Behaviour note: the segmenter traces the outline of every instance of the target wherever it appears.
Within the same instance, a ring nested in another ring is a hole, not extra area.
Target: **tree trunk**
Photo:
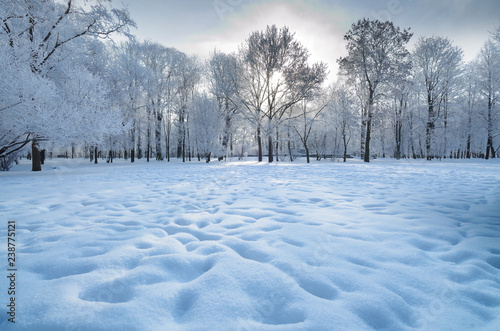
[[[32,143],[32,171],[41,171],[41,156],[40,151],[39,142],[35,140],[33,140]]]
[[[167,123],[167,125],[165,135],[166,155],[167,161],[168,162],[170,162],[170,123]],[[169,120],[167,117],[167,121]]]
[[[231,117],[227,114],[226,113],[225,120],[225,125],[223,133],[222,145],[223,149],[225,152],[225,156],[227,156],[227,151],[229,147],[229,140],[231,125]],[[227,106],[226,104],[226,108],[227,110]]]
[[[370,89],[370,92],[368,101],[366,125],[366,140],[365,145],[364,162],[370,162],[370,148],[371,132],[371,128],[373,113],[374,95],[374,91]]]
[[[40,157],[41,165],[44,165],[44,163],[46,156],[46,150],[44,149],[40,151]]]
[[[96,146],[94,149],[94,163],[97,164],[98,164],[98,149]]]
[[[279,151],[280,147],[279,140],[279,130],[277,125],[276,128],[276,134],[275,151],[275,158],[276,162],[279,162]]]
[[[262,142],[261,131],[259,126],[257,129],[257,133],[258,151],[258,162],[262,162],[263,160]]]
[[[366,137],[367,121],[369,110],[369,106],[370,105],[366,106],[367,105],[363,106],[361,112],[362,112],[361,121],[361,127],[360,148],[360,155],[361,159],[365,159],[366,149]],[[339,143],[338,147],[339,145],[340,147],[340,141]]]
[[[444,97],[444,111],[443,115],[444,119],[444,142],[443,153],[446,159],[447,150],[448,146],[447,136],[448,116],[448,96],[446,91],[446,95]]]
[[[148,163],[150,161],[151,143],[151,125],[152,124],[148,123],[147,134],[147,142],[146,157]],[[148,114],[148,120],[149,118],[150,114],[149,116]]]
[[[427,160],[432,160],[433,156],[431,154],[431,149],[432,137],[434,126],[434,108],[432,96],[429,93],[428,98],[428,119],[426,127],[426,154]]]
[[[155,143],[156,151],[156,160],[163,160],[161,149],[161,145],[162,119],[163,117],[161,112],[157,110],[156,115],[156,120],[155,135],[156,145]]]
[[[396,121],[395,129],[396,129],[395,135],[396,143],[396,148],[395,157],[398,161],[401,157],[401,153],[402,137],[402,121],[400,116],[398,116],[398,118]]]
[[[185,162],[186,160],[186,145],[185,138],[186,140],[185,133],[184,131],[184,136],[182,138],[181,148],[182,154],[182,162]]]
[[[362,116],[361,127],[360,148],[360,153],[361,159],[364,159],[365,155],[365,151],[366,135],[366,127],[367,123],[365,115]]]
[[[273,141],[272,136],[270,133],[268,136],[268,162],[271,163],[274,161],[273,148]]]
[[[140,125],[140,121],[138,122],[137,133],[137,151],[138,153],[137,158],[140,159],[142,158],[142,143],[141,134]]]
[[[490,94],[488,101],[488,113],[487,142],[486,150],[485,159],[489,159],[490,157],[490,152],[491,154],[491,158],[495,158],[496,157],[494,148],[493,147],[493,138],[492,134],[493,130],[492,113],[493,103],[491,95]]]
[[[493,147],[493,142],[492,137],[490,133],[488,133],[488,135],[486,151],[485,159],[490,159],[490,154],[492,159],[496,157],[494,148]]]
[[[469,134],[467,138],[466,156],[467,159],[470,159],[471,157],[471,135]]]
[[[306,154],[306,159],[307,163],[310,163],[310,154],[309,149],[307,145],[308,144],[304,142],[304,146]]]
[[[365,145],[364,162],[370,162],[370,149],[371,131],[371,118],[368,118],[366,122],[366,141]]]
[[[347,139],[345,133],[343,136],[344,151],[343,156],[343,162],[346,162],[347,156],[347,149],[348,143],[349,141]]]

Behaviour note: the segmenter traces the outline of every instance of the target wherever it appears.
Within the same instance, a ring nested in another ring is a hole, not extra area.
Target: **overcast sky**
[[[343,36],[357,20],[366,17],[371,19],[390,20],[402,28],[410,28],[413,33],[412,44],[421,36],[439,35],[450,38],[455,44],[463,48],[466,61],[472,59],[489,36],[489,32],[500,26],[500,0],[287,0],[120,0],[129,10],[139,29],[132,31],[140,40],[149,39],[170,47],[174,47],[188,54],[195,54],[204,59],[216,48],[225,52],[235,52],[252,31],[265,29],[267,25],[288,26],[295,36],[310,52],[312,61],[322,61],[327,63],[332,74],[337,71],[336,59],[345,54],[345,46]],[[115,5],[119,6],[120,2],[114,1]]]

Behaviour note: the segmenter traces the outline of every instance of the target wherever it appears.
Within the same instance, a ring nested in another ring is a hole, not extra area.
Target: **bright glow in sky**
[[[390,20],[403,29],[410,27],[414,34],[410,46],[421,36],[437,35],[450,38],[456,45],[462,47],[467,61],[473,59],[489,36],[489,32],[500,26],[500,1],[496,0],[287,0],[121,0],[128,8],[139,29],[133,31],[140,39],[148,39],[180,50],[188,54],[195,54],[204,59],[216,48],[225,52],[235,52],[252,31],[265,29],[267,25],[275,24],[279,27],[287,25],[297,38],[309,51],[313,62],[320,61],[327,63],[332,74],[337,72],[336,60],[345,54],[343,36],[357,20],[366,17],[371,19]],[[120,6],[120,2],[114,1],[115,6]]]

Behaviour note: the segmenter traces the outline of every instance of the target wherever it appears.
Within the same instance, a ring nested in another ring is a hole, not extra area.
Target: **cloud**
[[[420,36],[438,35],[450,38],[455,44],[464,48],[466,60],[472,59],[489,36],[488,32],[500,25],[500,1],[496,0],[339,0],[208,0],[173,1],[155,0],[120,0],[129,6],[132,15],[139,25],[137,33],[140,39],[150,39],[178,49],[188,54],[195,54],[204,59],[216,48],[225,52],[235,52],[251,32],[265,29],[267,25],[275,24],[279,27],[286,25],[309,51],[313,62],[322,61],[327,63],[333,77],[337,70],[336,59],[346,54],[343,36],[350,28],[351,24],[364,17],[375,19],[389,19],[402,28],[410,27],[414,34],[414,42]]]
[[[322,1],[307,1],[297,0],[295,1],[262,1],[245,2],[231,12],[226,11],[219,25],[211,31],[205,31],[192,36],[182,44],[179,48],[193,51],[201,56],[207,56],[214,48],[226,52],[232,52],[237,51],[239,46],[247,39],[251,32],[265,29],[267,25],[274,24],[279,27],[288,26],[291,32],[295,34],[295,38],[309,50],[311,62],[317,62],[321,61],[328,64],[331,72],[336,72],[336,59],[344,54],[345,48],[343,36],[350,26],[352,19],[345,10],[339,7],[327,5]]]

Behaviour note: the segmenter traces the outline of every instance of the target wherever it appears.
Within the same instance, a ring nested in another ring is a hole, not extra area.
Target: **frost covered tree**
[[[406,30],[402,30],[391,22],[372,21],[368,19],[363,19],[354,24],[344,37],[347,44],[348,55],[340,58],[338,62],[342,74],[349,76],[353,83],[359,85],[364,92],[365,101],[365,115],[363,119],[365,136],[364,153],[363,157],[365,162],[370,162],[370,150],[371,130],[375,104],[383,93],[388,82],[407,73],[410,68],[409,53],[406,46],[413,34]]]
[[[416,71],[416,78],[424,89],[425,93],[427,108],[426,133],[426,139],[425,144],[426,156],[428,160],[441,155],[437,155],[437,149],[434,142],[436,125],[438,120],[442,119],[444,128],[446,132],[448,113],[448,103],[450,88],[460,74],[460,66],[462,59],[462,50],[458,47],[453,45],[449,39],[441,37],[434,36],[432,37],[421,37],[418,41],[413,56],[413,60]]]
[[[403,143],[405,136],[404,127],[410,101],[410,97],[413,87],[413,77],[409,75],[405,77],[401,76],[390,83],[390,91],[391,104],[393,112],[394,142],[395,146],[394,157],[399,160],[402,156]]]
[[[198,158],[204,158],[208,164],[211,160],[212,155],[219,152],[221,148],[220,141],[221,135],[224,133],[223,128],[223,122],[225,122],[225,118],[221,116],[218,100],[211,98],[206,94],[202,94],[196,93],[193,99],[190,114],[190,120],[189,122],[191,135],[197,152]]]
[[[242,87],[240,95],[240,100],[257,126],[257,136],[260,162],[262,158],[262,141],[261,134],[264,129],[267,137],[268,147],[268,162],[274,162],[274,135],[278,136],[278,126],[280,121],[289,108],[306,99],[315,91],[320,88],[326,77],[327,69],[324,63],[308,64],[309,55],[307,49],[299,42],[294,37],[287,27],[279,29],[274,25],[267,26],[266,30],[253,32],[241,47],[240,52],[242,67]]]
[[[359,124],[359,116],[356,114],[355,103],[351,89],[344,83],[339,81],[333,87],[333,91],[331,100],[328,106],[333,118],[334,129],[338,132],[341,138],[343,163],[346,162],[348,153],[348,147],[355,132],[357,132],[357,127]]]
[[[222,139],[222,145],[225,155],[231,155],[232,151],[232,143],[233,119],[239,108],[239,101],[238,97],[240,89],[240,67],[236,55],[232,54],[226,54],[215,50],[211,55],[208,64],[208,79],[210,90],[213,95],[216,99],[218,103],[221,115],[224,119],[224,129]]]
[[[294,106],[294,112],[296,117],[295,123],[292,127],[300,139],[306,154],[306,162],[310,164],[310,148],[309,141],[314,128],[322,113],[328,105],[328,99],[329,97],[328,92],[324,91],[320,97],[320,93],[303,100]]]
[[[177,98],[176,113],[177,117],[176,121],[177,129],[177,158],[182,158],[184,163],[188,157],[189,161],[192,155],[189,132],[189,106],[192,101],[198,84],[201,78],[201,67],[196,57],[183,54],[179,64],[176,84],[177,88]]]
[[[146,100],[144,96],[144,87],[147,74],[147,70],[141,61],[141,50],[140,43],[133,41],[129,41],[121,44],[113,49],[113,59],[110,71],[111,88],[113,93],[119,100],[118,104],[130,124],[130,128],[128,131],[128,138],[123,140],[123,145],[130,155],[131,163],[135,162],[136,155],[141,159],[141,138],[140,125],[142,112],[146,106]]]
[[[473,138],[475,135],[474,131],[476,118],[476,114],[479,98],[479,91],[476,72],[477,68],[476,62],[472,61],[465,66],[464,73],[462,80],[462,84],[461,103],[464,110],[464,118],[461,120],[464,121],[465,147],[464,145],[465,153],[465,157],[469,159],[472,157],[473,151]]]
[[[147,72],[144,83],[144,90],[146,98],[146,106],[148,117],[147,135],[148,149],[151,150],[150,143],[152,139],[152,131],[154,131],[154,141],[156,160],[163,160],[162,147],[162,143],[163,122],[165,116],[167,121],[171,121],[171,113],[172,105],[174,101],[177,77],[180,73],[183,56],[184,54],[173,48],[169,48],[156,43],[146,41],[141,46],[141,60]],[[171,133],[168,126],[166,126],[167,135]],[[169,146],[167,146],[167,154],[169,154]],[[154,129],[150,126],[153,125]]]
[[[477,79],[479,90],[483,100],[481,110],[479,113],[483,126],[486,130],[487,136],[485,158],[487,159],[496,157],[496,153],[494,145],[494,139],[500,135],[499,120],[500,108],[496,105],[500,96],[500,48],[492,40],[488,40],[481,49],[477,58]]]
[[[45,139],[59,139],[70,138],[81,128],[73,124],[102,120],[108,113],[100,111],[105,105],[99,95],[94,97],[97,88],[103,88],[103,81],[91,72],[84,59],[86,48],[84,41],[107,38],[114,33],[128,33],[128,27],[134,25],[126,10],[111,9],[104,1],[98,1],[84,8],[78,6],[71,0],[60,2],[49,0],[31,0],[23,1],[5,0],[0,8],[1,29],[0,34],[0,49],[2,61],[7,64],[8,69],[2,66],[2,71],[13,71],[11,84],[0,98],[0,114],[2,126],[6,126],[0,133],[2,157],[27,141],[32,142],[33,171],[41,170],[39,141]],[[78,138],[98,139],[102,132],[92,137],[96,131],[88,133],[83,128]],[[99,116],[91,119],[87,117],[97,112]],[[112,116],[116,115],[111,111]]]

